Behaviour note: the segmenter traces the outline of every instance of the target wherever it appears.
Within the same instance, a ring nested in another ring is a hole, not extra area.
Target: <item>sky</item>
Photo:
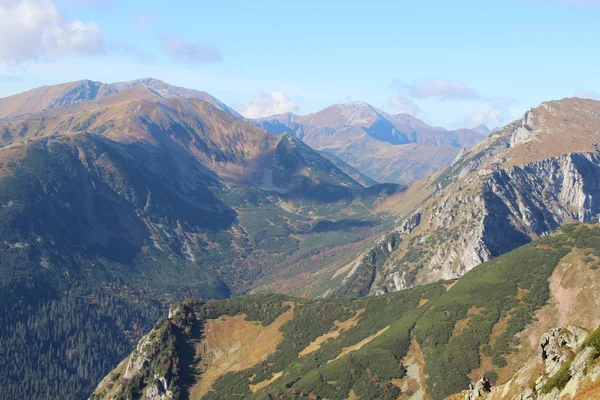
[[[111,83],[150,76],[178,86],[206,91],[250,118],[256,118],[284,112],[307,114],[337,103],[362,100],[389,113],[407,112],[435,125],[453,128],[487,124],[490,128],[508,123],[544,101],[574,96],[600,99],[600,0],[444,0],[396,1],[318,0],[289,1],[261,0],[197,1],[83,0],[0,0],[0,98],[40,86],[87,79]]]

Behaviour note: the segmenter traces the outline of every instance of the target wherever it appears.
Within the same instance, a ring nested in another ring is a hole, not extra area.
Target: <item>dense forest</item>
[[[44,288],[32,286],[18,306],[3,302],[0,312],[0,360],[0,375],[1,399],[85,399],[103,376],[131,351],[136,340],[151,327],[164,311],[158,302],[141,299],[131,301],[107,295],[99,290],[87,292],[82,288],[77,288],[58,298],[38,295]]]

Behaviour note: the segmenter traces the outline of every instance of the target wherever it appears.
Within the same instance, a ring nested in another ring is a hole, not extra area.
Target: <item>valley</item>
[[[555,384],[554,371],[527,370],[527,361],[537,357],[538,340],[544,333],[577,325],[580,339],[596,328],[595,266],[597,246],[597,153],[600,102],[578,99],[547,102],[485,138],[475,131],[435,128],[407,115],[390,115],[364,103],[334,106],[308,117],[275,117],[269,121],[247,119],[206,93],[175,87],[151,78],[112,84],[84,81],[38,89],[0,101],[6,111],[0,123],[0,272],[3,333],[0,339],[6,360],[1,383],[11,397],[83,398],[94,390],[94,399],[275,398],[432,398],[467,395],[470,382],[513,394],[523,392],[521,375],[539,381],[532,393]],[[418,155],[420,145],[427,148],[426,156],[451,148],[451,158],[409,178],[391,179],[412,184],[387,183],[385,168],[406,171],[389,160],[408,161],[396,149]],[[595,378],[576,371],[570,391],[594,387]],[[395,149],[387,159],[382,153],[373,141]],[[353,154],[353,139],[364,143]],[[336,142],[351,145],[333,151]],[[382,164],[369,164],[370,156]]]

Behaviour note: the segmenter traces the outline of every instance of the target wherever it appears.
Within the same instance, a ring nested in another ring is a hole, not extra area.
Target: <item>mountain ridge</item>
[[[364,102],[353,102],[333,105],[317,112],[303,116],[289,113],[254,120],[255,124],[275,134],[288,132],[296,136],[317,150],[329,152],[337,156],[345,162],[374,179],[381,182],[409,183],[433,173],[450,164],[461,148],[472,146],[482,140],[484,136],[472,130],[464,129],[449,131],[443,128],[430,126],[417,118],[406,114],[391,115]]]
[[[357,398],[408,398],[414,396],[435,399],[497,399],[524,400],[520,393],[533,393],[528,385],[535,380],[535,388],[558,394],[565,385],[558,388],[556,376],[565,366],[576,365],[579,378],[566,391],[583,394],[600,387],[591,371],[599,370],[597,352],[590,360],[587,380],[581,379],[587,357],[592,357],[593,346],[599,347],[595,330],[600,322],[596,310],[600,302],[597,296],[600,246],[600,229],[597,224],[574,224],[479,266],[457,280],[439,282],[381,296],[358,299],[330,299],[308,300],[278,295],[255,295],[208,303],[192,300],[172,305],[168,319],[163,320],[141,341],[137,349],[98,385],[91,399],[103,399],[123,393],[127,395],[160,393],[164,400],[193,395],[207,399],[228,397],[267,398],[327,397],[332,399]],[[561,302],[575,288],[578,294],[575,301],[568,304]],[[577,354],[586,346],[591,347],[570,363],[569,347]],[[270,335],[274,347],[266,347],[261,338]],[[523,370],[530,371],[524,380],[512,379]],[[547,372],[532,367],[546,363]],[[185,358],[186,351],[192,352],[194,357]],[[244,339],[244,347],[235,344]]]
[[[481,263],[553,231],[562,224],[573,221],[586,222],[598,220],[598,187],[597,172],[599,158],[595,144],[599,142],[600,102],[588,100],[566,99],[545,103],[525,114],[523,118],[490,135],[486,140],[466,151],[445,171],[429,179],[428,184],[432,194],[412,212],[405,216],[393,231],[380,240],[388,248],[384,251],[377,250],[381,244],[374,244],[372,252],[379,252],[377,266],[373,271],[370,261],[355,260],[367,274],[376,274],[371,291],[401,290],[412,285],[457,277]]]

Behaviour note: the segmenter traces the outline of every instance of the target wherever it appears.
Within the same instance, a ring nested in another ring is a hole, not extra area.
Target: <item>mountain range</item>
[[[158,314],[177,298],[223,298],[249,290],[255,282],[281,272],[284,263],[294,277],[327,266],[335,254],[343,260],[356,256],[367,240],[381,233],[388,213],[377,209],[379,202],[405,189],[397,185],[363,186],[291,134],[273,135],[246,122],[215,101],[198,100],[199,92],[179,91],[133,84],[104,85],[86,81],[80,83],[39,89],[10,101],[23,103],[0,121],[0,276],[2,309],[15,310],[1,314],[4,331],[0,339],[7,361],[0,372],[5,389],[14,399],[35,397],[76,398],[91,389],[106,367],[123,357],[142,331],[150,328]],[[29,378],[42,375],[62,384],[49,387]],[[45,352],[31,354],[37,344],[45,346]],[[43,310],[53,306],[53,319]],[[17,333],[24,328],[26,341]],[[57,329],[48,337],[47,329]]]
[[[362,102],[336,105],[306,116],[287,114],[259,120],[247,119],[205,92],[175,87],[152,78],[113,84],[84,81],[40,88],[0,100],[0,311],[0,384],[8,398],[85,398],[96,388],[91,398],[113,399],[256,398],[477,398],[552,399],[594,392],[597,372],[597,267],[600,251],[599,230],[600,102],[574,98],[545,102],[508,125],[491,132],[485,127],[448,131],[405,114],[391,115]]]
[[[333,154],[373,179],[380,182],[409,183],[428,176],[448,166],[461,150],[479,143],[486,135],[487,128],[480,126],[478,130],[462,129],[450,131],[440,127],[433,127],[414,117],[407,114],[391,115],[364,102],[353,102],[328,107],[316,113],[300,116],[289,113],[256,120],[253,123],[272,133],[279,134],[285,132],[291,133],[315,149]]]

